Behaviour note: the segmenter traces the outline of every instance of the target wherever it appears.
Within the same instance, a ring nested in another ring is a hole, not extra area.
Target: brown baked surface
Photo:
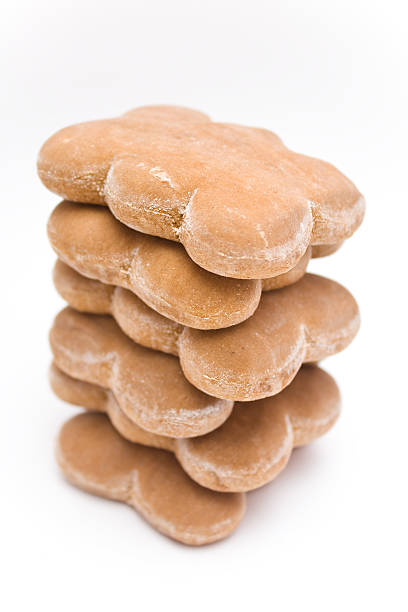
[[[258,308],[252,317],[237,326],[216,330],[198,330],[182,326],[152,310],[131,292],[121,288],[115,288],[83,277],[59,261],[54,269],[54,281],[63,298],[73,307],[84,312],[111,314],[125,334],[136,342],[145,346],[179,356],[182,370],[190,382],[203,391],[217,397],[244,401],[257,399],[278,393],[291,381],[303,362],[318,361],[343,349],[352,341],[359,327],[359,311],[355,300],[345,288],[331,280],[308,273],[296,284],[274,291],[263,293]]]
[[[198,483],[213,490],[233,492],[245,492],[263,485],[275,478],[285,466],[294,447],[309,443],[329,430],[338,418],[340,407],[340,395],[335,381],[325,372],[316,366],[303,366],[291,384],[278,395],[262,400],[246,403],[236,403],[230,416],[224,424],[210,433],[194,438],[171,438],[150,433],[131,421],[122,410],[112,392],[104,388],[69,376],[53,364],[50,369],[50,383],[55,393],[63,400],[80,406],[88,410],[105,412],[113,425],[124,438],[137,443],[173,451],[184,470]]]
[[[231,534],[239,524],[245,512],[245,496],[239,493],[218,493],[196,484],[182,469],[172,453],[129,442],[117,433],[105,415],[93,412],[76,416],[65,423],[60,432],[57,447],[57,458],[64,475],[75,485],[94,494],[124,502],[132,506],[158,531],[180,542],[191,545],[203,545],[222,539]]]
[[[284,273],[294,267],[310,245],[335,244],[351,236],[360,224],[364,214],[364,199],[350,180],[330,164],[290,151],[275,134],[263,129],[211,122],[207,116],[196,111],[176,107],[156,106],[135,109],[118,118],[77,124],[57,132],[43,146],[38,157],[38,173],[45,186],[62,197],[73,201],[107,205],[121,222],[138,231],[182,243],[190,256],[199,266],[214,273],[235,278],[265,278]]]
[[[123,333],[112,318],[108,316],[84,314],[67,307],[57,315],[50,333],[50,342],[56,364],[65,372],[82,380],[111,388],[114,392],[123,411],[132,420],[148,431],[174,437],[186,437],[200,435],[218,427],[230,414],[233,404],[230,400],[218,399],[202,392],[188,382],[183,373],[176,357],[138,345]]]
[[[68,202],[62,202],[55,208],[48,221],[48,235],[52,246],[59,258],[84,276],[129,289],[152,308],[170,319],[196,328],[207,329],[226,327],[239,323],[251,316],[257,307],[263,289],[275,289],[295,282],[301,278],[305,272],[311,255],[311,247],[307,250],[295,267],[285,274],[266,280],[242,280],[227,278],[208,272],[193,262],[179,244],[133,231],[118,222],[107,209]]]

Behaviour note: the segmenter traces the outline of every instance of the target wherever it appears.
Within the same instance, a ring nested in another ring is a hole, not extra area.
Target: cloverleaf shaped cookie
[[[69,200],[94,204],[105,204],[120,221],[138,231],[182,243],[193,261],[203,268],[219,275],[245,279],[268,278],[284,273],[294,267],[310,245],[332,245],[350,237],[360,224],[364,213],[364,199],[352,182],[330,164],[289,151],[275,134],[263,129],[213,122],[204,114],[184,108],[160,106],[135,109],[118,118],[77,124],[59,131],[44,144],[38,157],[38,172],[43,183],[52,191]]]

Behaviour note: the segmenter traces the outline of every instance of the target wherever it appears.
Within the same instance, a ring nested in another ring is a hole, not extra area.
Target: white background
[[[3,610],[198,610],[407,610],[407,604],[407,322],[407,107],[407,15],[405,2],[365,0],[230,1],[95,1],[65,2],[40,0],[3,3],[0,36],[2,69],[1,224],[1,353],[3,381],[1,441],[1,553],[5,562],[0,593]],[[47,329],[62,303],[53,290],[50,274],[54,259],[45,234],[46,219],[58,200],[44,189],[35,175],[35,158],[40,145],[54,131],[73,122],[116,115],[138,105],[155,103],[181,104],[207,111],[214,119],[263,126],[276,131],[292,149],[329,160],[346,173],[366,196],[368,208],[363,227],[335,256],[313,262],[310,268],[346,284],[360,303],[363,323],[359,336],[349,349],[323,364],[335,376],[343,392],[343,416],[331,433],[311,446],[295,452],[288,468],[271,484],[249,495],[247,516],[233,537],[218,544],[196,549],[181,546],[156,533],[129,507],[88,496],[63,482],[52,456],[58,427],[77,410],[53,397],[47,385],[48,350]]]

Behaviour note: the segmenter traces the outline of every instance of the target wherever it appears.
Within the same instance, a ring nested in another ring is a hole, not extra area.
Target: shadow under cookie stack
[[[50,215],[48,237],[58,257],[54,270],[54,286],[68,304],[55,318],[49,338],[54,359],[50,372],[51,386],[59,398],[86,409],[63,425],[57,443],[57,461],[68,480],[89,492],[130,504],[157,530],[185,544],[198,545],[220,540],[235,530],[244,515],[246,493],[271,481],[285,468],[294,447],[309,443],[330,429],[339,415],[340,397],[335,380],[315,363],[347,347],[359,329],[359,308],[350,293],[335,281],[305,272],[310,258],[329,255],[358,229],[364,214],[364,200],[354,185],[332,165],[289,151],[277,136],[267,130],[212,122],[205,114],[183,108],[159,106],[137,108],[118,118],[75,125],[57,132],[42,146],[37,166],[43,184],[64,199]]]

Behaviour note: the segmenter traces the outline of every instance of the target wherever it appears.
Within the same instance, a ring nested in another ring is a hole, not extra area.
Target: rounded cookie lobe
[[[183,326],[167,318],[153,310],[128,290],[117,287],[112,300],[110,308],[107,312],[112,314],[118,324],[125,334],[141,345],[178,356],[178,342]]]
[[[175,439],[170,437],[152,433],[145,430],[129,419],[119,406],[111,391],[101,386],[83,381],[68,375],[59,368],[53,361],[49,370],[49,379],[51,388],[60,399],[90,411],[106,412],[114,428],[127,440],[141,444],[167,450],[174,450]]]
[[[186,437],[205,433],[219,426],[229,415],[232,409],[232,402],[212,397],[198,390],[187,381],[182,372],[177,358],[158,351],[147,349],[133,342],[122,333],[111,317],[85,314],[67,308],[58,314],[50,333],[50,342],[56,364],[66,373],[76,378],[112,389],[124,413],[133,421],[150,432],[175,437]]]
[[[180,107],[153,106],[139,108],[128,112],[116,119],[101,120],[86,122],[70,126],[58,131],[46,141],[39,152],[37,164],[39,177],[49,190],[68,200],[93,204],[105,204],[105,181],[113,159],[127,151],[134,152],[141,144],[140,132],[144,126],[149,129],[152,139],[156,131],[166,126],[170,127],[174,122],[181,127],[187,123],[197,123],[209,121],[205,114]]]
[[[249,162],[247,172],[229,179],[212,169],[211,178],[195,167],[194,187],[186,179],[182,157],[178,165],[173,159],[171,173],[167,172],[166,154],[162,160],[156,149],[154,162],[147,151],[140,152],[139,156],[121,156],[114,161],[109,172],[105,188],[106,201],[115,217],[133,229],[156,236],[182,242],[192,260],[205,269],[220,275],[243,279],[260,278],[284,274],[297,265],[310,243],[313,220],[309,203],[294,190],[288,203],[287,196],[282,198],[278,189],[270,197],[259,189],[260,172]],[[266,217],[273,219],[273,224],[265,225]]]
[[[268,407],[261,404],[267,400],[259,400],[256,406],[236,404],[230,418],[209,437],[203,436],[194,439],[194,443],[190,445],[187,439],[180,439],[177,444],[177,456],[181,464],[193,479],[209,489],[220,491],[247,491],[258,487],[270,481],[284,468],[290,457],[294,445],[293,432],[289,417],[283,412],[276,410],[272,416]]]
[[[178,169],[176,178],[174,169],[171,176],[162,168],[167,166],[156,159],[148,161],[150,156],[148,151],[143,151],[137,156],[121,156],[114,160],[110,168],[105,186],[105,199],[113,215],[127,226],[138,231],[178,242],[180,228],[185,210],[194,195],[195,191],[190,191],[184,180],[182,167]]]
[[[179,323],[201,329],[211,329],[221,327],[228,327],[249,318],[258,306],[262,290],[261,281],[232,279],[215,275],[207,272],[191,260],[183,249],[178,244],[158,238],[150,238],[149,242],[144,241],[131,265],[131,285],[126,287],[131,289],[146,303],[161,314]]]
[[[179,339],[179,355],[182,368],[187,378],[198,388],[218,397],[228,397],[237,401],[245,401],[259,399],[279,393],[294,377],[303,362],[317,361],[343,350],[353,339],[359,328],[359,311],[355,300],[345,288],[335,282],[316,275],[307,274],[294,285],[269,293],[264,293],[258,309],[250,319],[226,330],[212,330],[205,332],[185,327]]]
[[[291,153],[292,158],[289,163],[295,162],[296,168],[296,178],[300,180],[301,188],[311,205],[314,220],[311,245],[333,245],[341,242],[350,237],[362,223],[365,211],[365,200],[356,188],[354,184],[330,163],[295,153]]]
[[[260,279],[284,274],[296,265],[303,255],[310,243],[313,225],[313,218],[308,202],[296,196],[288,202],[277,193],[267,194],[261,189],[256,188],[257,183],[238,187],[236,178],[233,185],[225,181],[197,188],[184,213],[179,235],[182,242],[191,258],[202,267],[214,273],[235,278]],[[265,219],[273,219],[273,223],[266,223]]]
[[[68,200],[98,204],[105,204],[104,185],[112,158],[122,151],[123,144],[129,133],[129,129],[124,122],[112,120],[99,120],[70,126],[58,131],[45,142],[39,153],[37,165],[40,179],[49,190]]]
[[[62,298],[72,307],[82,312],[91,312],[95,314],[109,314],[111,310],[111,306],[116,287],[96,280],[85,277],[78,273],[72,268],[64,263],[58,258],[53,268],[53,279],[54,285]]]
[[[295,447],[302,446],[310,443],[330,430],[339,417],[341,408],[341,399],[340,392],[333,378],[326,372],[315,365],[307,364],[302,368],[289,387],[276,397],[277,402],[285,402],[293,430]]]
[[[165,535],[189,545],[201,545],[217,541],[229,535],[237,527],[245,511],[245,496],[236,493],[222,494],[206,489],[191,480],[181,468],[172,454],[166,451],[133,444],[118,435],[104,415],[89,413],[76,416],[64,425],[59,436],[57,450],[58,463],[68,479],[75,485],[97,495],[125,502],[134,507],[152,526]]]
[[[289,386],[278,395],[249,403],[236,403],[229,419],[215,431],[197,438],[177,440],[176,453],[181,464],[192,478],[204,486],[219,491],[247,491],[261,486],[272,480],[282,471],[290,457],[293,447],[308,443],[327,432],[337,420],[340,410],[340,395],[336,383],[327,373],[315,366],[304,366]]]
[[[95,411],[107,412],[109,404],[109,391],[102,386],[89,383],[68,375],[59,368],[53,360],[49,370],[49,383],[54,393],[61,399],[66,402],[80,406],[88,410]]]

